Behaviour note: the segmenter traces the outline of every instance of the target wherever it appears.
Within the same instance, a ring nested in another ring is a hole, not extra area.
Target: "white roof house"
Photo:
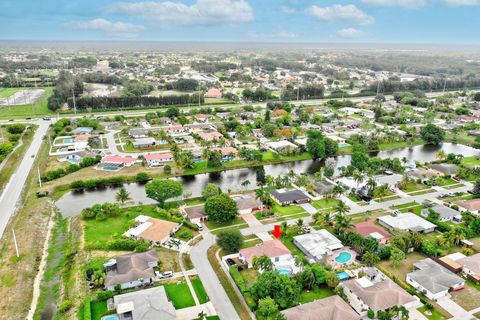
[[[389,215],[383,216],[378,218],[379,223],[387,228],[391,230],[402,231],[416,231],[422,233],[427,233],[432,232],[436,229],[436,225],[410,212],[400,213],[394,216]]]
[[[265,143],[267,147],[276,151],[281,150],[285,148],[294,148],[294,149],[298,148],[296,145],[286,140],[282,140],[278,141]]]
[[[319,262],[323,260],[327,254],[335,250],[343,248],[343,245],[340,240],[323,228],[322,230],[314,231],[313,232],[297,236],[296,235],[293,239],[294,244],[302,250],[309,258]]]

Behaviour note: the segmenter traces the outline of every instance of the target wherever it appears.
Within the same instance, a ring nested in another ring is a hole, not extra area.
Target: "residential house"
[[[422,209],[421,214],[424,217],[428,217],[431,210],[439,215],[439,221],[446,222],[452,221],[453,222],[460,222],[462,221],[462,217],[460,212],[451,208],[447,207],[443,205],[435,205],[434,207]]]
[[[410,212],[400,213],[394,216],[390,215],[382,216],[378,218],[378,222],[383,226],[390,230],[403,232],[408,231],[413,231],[423,233],[429,233],[435,231],[436,225]]]
[[[293,259],[291,252],[279,239],[272,240],[266,241],[259,245],[248,248],[241,249],[239,253],[239,257],[241,261],[251,267],[253,266],[253,261],[254,257],[258,257],[265,256],[269,257],[275,266],[281,266],[289,262]]]
[[[230,197],[236,202],[239,214],[248,214],[253,212],[258,211],[263,209],[263,205],[261,201],[256,198],[255,195],[251,194],[243,194],[239,195],[234,195]]]
[[[207,98],[220,98],[222,97],[222,93],[220,89],[216,88],[211,88],[205,93],[204,97]]]
[[[164,165],[166,163],[174,161],[174,157],[172,153],[170,151],[166,153],[145,154],[143,157],[144,157],[145,164],[150,167],[156,167]]]
[[[271,142],[267,142],[265,145],[265,146],[273,151],[280,153],[283,151],[288,149],[293,150],[297,150],[298,148],[298,146],[294,144],[289,141],[285,140],[279,140],[281,141]]]
[[[118,320],[156,320],[160,319],[165,320],[174,320],[177,318],[175,309],[172,303],[167,296],[164,286],[157,286],[157,287],[131,292],[114,296],[114,306]]]
[[[162,130],[167,134],[169,135],[174,134],[178,134],[183,133],[185,132],[185,128],[180,124],[175,124],[177,125],[172,125],[161,127],[161,131]]]
[[[235,159],[236,155],[237,155],[238,151],[236,148],[230,147],[223,147],[221,148],[212,148],[209,150],[214,151],[220,151],[222,156],[222,161],[230,161],[234,159]]]
[[[144,138],[136,138],[132,143],[134,147],[139,149],[142,148],[148,148],[156,145],[156,141],[155,138],[151,137],[146,137]]]
[[[479,253],[469,256],[465,256],[455,262],[459,263],[462,267],[462,271],[472,280],[476,282],[480,282],[480,253]]]
[[[205,212],[203,203],[199,205],[187,207],[181,207],[181,210],[185,213],[187,220],[193,223],[201,223],[205,222],[208,218],[207,214]]]
[[[331,254],[336,250],[340,249],[344,247],[341,241],[325,229],[319,230],[314,230],[310,233],[305,234],[296,236],[293,238],[293,242],[302,252],[306,254],[309,259],[314,261],[320,263],[324,262],[326,257]]]
[[[114,290],[116,285],[120,285],[122,289],[135,288],[147,284],[153,284],[155,277],[154,268],[156,268],[159,260],[155,250],[150,250],[146,252],[126,254],[110,260],[103,265],[106,271],[106,277],[104,285],[107,290]]]
[[[173,234],[181,227],[181,224],[174,222],[158,219],[143,215],[140,215],[135,218],[136,226],[128,230],[123,235],[136,240],[143,239],[149,242],[154,245],[161,245],[168,241]]]
[[[223,135],[220,133],[216,131],[211,131],[207,132],[205,131],[201,131],[197,133],[200,139],[204,141],[214,141],[223,138]]]
[[[86,157],[90,157],[95,158],[96,154],[92,152],[86,150],[84,151],[79,151],[72,153],[61,155],[57,157],[58,161],[61,162],[68,162],[74,164],[78,164]]]
[[[409,171],[409,175],[414,178],[416,179],[420,179],[423,182],[425,182],[433,178],[436,178],[440,176],[440,174],[436,171],[432,170],[428,170],[421,168],[417,168],[410,172]]]
[[[411,295],[375,267],[370,267],[365,270],[366,275],[360,278],[343,281],[339,285],[345,293],[350,304],[360,315],[365,316],[370,309],[375,312],[387,310],[395,306],[403,306],[408,309],[420,306],[419,299]]]
[[[468,211],[472,213],[472,214],[479,215],[480,213],[480,199],[473,199],[469,200],[460,200],[453,202],[458,205],[460,209],[464,211]]]
[[[117,155],[105,155],[101,160],[101,164],[113,165],[121,167],[128,167],[133,165],[136,161],[136,159],[132,157],[123,156]]]
[[[339,295],[334,295],[329,297],[303,304],[281,311],[287,320],[357,320],[361,319],[360,315],[355,312]]]
[[[388,243],[391,237],[390,233],[388,231],[372,222],[373,221],[364,221],[366,222],[361,222],[354,225],[354,231],[359,234],[365,237],[372,237],[378,240],[380,244],[384,245]]]
[[[208,122],[211,118],[212,120],[213,116],[209,114],[197,114],[194,116],[197,121],[200,122]]]
[[[294,203],[299,204],[307,203],[311,201],[311,199],[306,194],[301,191],[297,189],[280,189],[278,190],[271,190],[269,193],[271,197],[281,205],[284,206],[289,205]]]
[[[429,168],[436,171],[441,174],[444,175],[450,175],[448,176],[456,175],[456,174],[458,170],[458,166],[454,164],[440,163],[442,164],[432,164],[428,165]]]
[[[314,191],[318,196],[322,196],[326,194],[328,194],[332,192],[335,186],[335,184],[327,180],[323,181],[315,181],[314,184]]]
[[[129,136],[130,136],[135,139],[145,138],[148,137],[149,131],[148,129],[142,128],[133,128],[128,131]]]
[[[78,127],[71,132],[76,135],[85,134],[91,134],[93,132],[93,128],[89,127]]]
[[[430,258],[426,258],[415,263],[414,266],[415,271],[407,274],[406,281],[416,289],[427,296],[430,299],[436,301],[437,299],[448,295],[451,290],[459,290],[463,289],[465,282],[462,278],[456,275]]]

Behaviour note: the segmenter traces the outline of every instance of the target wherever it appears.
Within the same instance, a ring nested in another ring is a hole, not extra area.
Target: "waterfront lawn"
[[[332,289],[331,289],[327,287],[319,287],[315,286],[313,290],[309,291],[302,291],[299,298],[299,303],[302,304],[329,297],[335,294]]]
[[[187,283],[181,283],[179,284],[168,284],[164,286],[168,297],[172,302],[175,308],[176,309],[180,309],[195,306],[194,300]]]
[[[201,305],[202,304],[203,304],[209,301],[209,300],[208,296],[200,279],[198,278],[196,278],[191,280],[195,293]]]
[[[474,156],[470,156],[472,157],[466,157],[462,158],[461,163],[462,164],[468,167],[472,167],[480,165],[480,159]]]

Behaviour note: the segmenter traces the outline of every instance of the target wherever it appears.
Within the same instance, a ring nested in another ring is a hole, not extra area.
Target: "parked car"
[[[228,258],[225,260],[228,266],[230,267],[235,265],[236,264],[234,260],[230,258]]]
[[[197,226],[199,231],[202,231],[203,229],[203,225],[200,223],[196,223]]]
[[[169,278],[173,277],[173,271],[165,271],[167,272],[163,272],[162,275],[163,278]]]

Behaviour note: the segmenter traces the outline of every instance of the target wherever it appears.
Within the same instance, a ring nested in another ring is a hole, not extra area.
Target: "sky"
[[[109,0],[0,0],[0,40],[124,40],[147,41],[189,41],[314,42],[417,43],[480,44],[480,0],[348,0],[342,1],[312,0],[147,0],[113,1]]]

